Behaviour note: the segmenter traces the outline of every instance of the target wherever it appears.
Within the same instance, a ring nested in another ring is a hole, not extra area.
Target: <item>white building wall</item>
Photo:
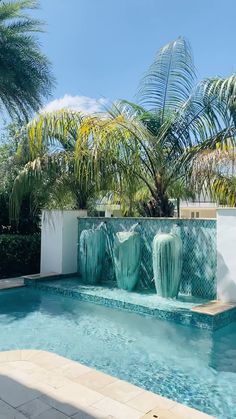
[[[44,210],[42,214],[41,243],[41,262],[40,273],[43,274],[51,273],[68,274],[77,272],[77,252],[78,230],[78,217],[83,217],[87,215],[87,212],[78,210],[66,211],[54,210],[52,211]]]
[[[63,216],[61,211],[48,211],[44,210],[42,213],[41,240],[41,254],[40,273],[44,274],[47,273],[62,273],[62,232]]]
[[[217,210],[217,289],[218,299],[227,302],[236,302],[236,209],[230,208],[221,208]]]

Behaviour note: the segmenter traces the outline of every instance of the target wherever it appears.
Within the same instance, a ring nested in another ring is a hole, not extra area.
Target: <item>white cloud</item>
[[[108,104],[108,100],[104,98],[100,98],[98,99],[85,96],[72,96],[67,94],[62,98],[56,99],[48,103],[42,110],[42,112],[49,112],[56,111],[62,109],[69,109],[79,111],[86,114],[98,113],[99,112],[104,111],[104,107]]]

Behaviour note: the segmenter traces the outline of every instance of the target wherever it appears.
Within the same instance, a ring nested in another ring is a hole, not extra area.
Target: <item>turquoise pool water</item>
[[[236,322],[213,333],[209,331],[184,326],[152,318],[108,308],[58,295],[52,295],[29,287],[0,292],[0,350],[31,348],[49,350],[91,366],[155,392],[206,412],[222,419],[232,419],[236,417]]]

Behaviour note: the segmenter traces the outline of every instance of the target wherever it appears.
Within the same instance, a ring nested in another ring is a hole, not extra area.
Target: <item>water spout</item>
[[[182,242],[179,235],[173,233],[165,234],[167,233],[163,233],[155,235],[153,242],[153,266],[154,278],[157,294],[163,297],[170,298],[176,298],[178,295],[181,277],[182,265]]]
[[[141,238],[139,233],[132,231],[125,232],[124,231],[116,233],[114,244],[114,262],[116,278],[118,287],[130,291],[132,291],[135,287],[138,281],[141,261]]]
[[[137,226],[138,227],[140,224],[140,222],[138,222],[134,224],[130,227],[129,232],[134,232]]]
[[[90,284],[95,284],[99,282],[101,278],[102,270],[104,261],[105,253],[105,239],[102,227],[104,226],[102,222],[98,227],[82,231],[80,236],[79,251],[79,265],[80,273],[84,282]]]

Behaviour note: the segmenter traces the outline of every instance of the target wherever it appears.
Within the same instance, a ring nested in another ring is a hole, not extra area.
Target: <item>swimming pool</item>
[[[42,291],[29,288],[20,288],[15,290],[1,291],[0,296],[0,350],[19,349],[44,349],[78,361],[135,384],[213,415],[221,419],[232,419],[236,417],[236,322],[215,332],[188,327],[169,322],[79,301],[68,297],[48,294]]]

